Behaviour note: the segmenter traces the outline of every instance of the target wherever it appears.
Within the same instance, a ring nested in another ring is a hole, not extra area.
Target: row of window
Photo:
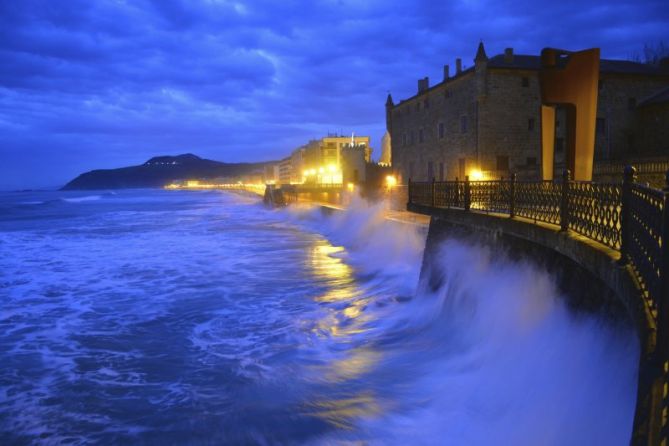
[[[438,162],[438,175],[435,175],[434,163],[432,161],[428,161],[426,167],[428,180],[433,178],[439,181],[445,181],[445,162]],[[496,170],[499,172],[507,172],[510,170],[509,161],[509,157],[505,155],[498,155],[496,158]],[[461,158],[459,161],[459,178],[464,178],[465,172],[465,159]],[[526,157],[526,166],[537,166],[537,157]],[[414,168],[416,163],[410,161],[409,166],[409,178],[413,178],[416,173]]]
[[[414,144],[414,131],[410,131],[408,135],[405,132],[402,136],[402,144],[405,146]],[[461,116],[460,123],[460,133],[467,133],[468,129],[468,121],[467,116]],[[439,122],[437,130],[438,138],[443,139],[446,133],[445,125],[443,122]],[[528,131],[534,131],[535,127],[535,118],[528,118]],[[424,143],[424,134],[423,129],[418,129],[418,143]]]
[[[422,108],[426,109],[430,108],[429,96],[422,101],[416,101],[415,108],[416,112],[420,112],[422,106]],[[522,87],[526,87],[526,88],[530,86],[530,79],[527,77],[521,77],[521,83]],[[407,114],[411,114],[411,108],[408,104],[407,106],[402,108],[398,109],[398,114],[402,114],[403,112]],[[448,98],[452,97],[452,93],[450,90],[446,89],[443,94],[443,97],[447,99]]]
[[[403,133],[402,138],[402,144],[405,146],[414,144],[414,132],[413,130],[408,133]],[[462,116],[460,120],[460,132],[463,133],[467,132],[468,123],[467,116]],[[444,123],[438,123],[438,135],[439,139],[444,139],[446,132]],[[418,142],[423,143],[425,139],[424,135],[424,131],[422,128],[418,130]]]

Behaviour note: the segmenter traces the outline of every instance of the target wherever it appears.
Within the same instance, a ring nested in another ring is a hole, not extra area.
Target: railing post
[[[560,221],[561,231],[568,231],[569,227],[569,196],[570,176],[570,172],[567,168],[563,171],[562,186],[561,194],[560,215]]]
[[[660,375],[654,387],[658,389],[655,394],[652,411],[656,413],[657,425],[652,429],[657,444],[666,444],[663,440],[667,439],[665,409],[667,404],[666,389],[668,368],[667,363],[669,359],[669,242],[669,195],[669,170],[665,174],[665,185],[662,190],[663,194],[662,201],[663,207],[661,219],[661,253],[659,278],[660,282],[660,294],[657,301],[657,340],[655,358]]]
[[[509,210],[510,218],[514,218],[515,216],[515,203],[516,199],[515,195],[516,177],[517,179],[516,173],[512,173],[510,179],[510,193]]]
[[[459,177],[455,176],[455,181],[454,194],[452,191],[451,193],[454,199],[454,201],[451,207],[460,207],[460,198]]]
[[[470,210],[471,200],[470,187],[469,176],[467,175],[465,176],[464,187],[464,208],[465,212]]]
[[[408,180],[407,193],[408,195],[407,200],[407,205],[413,204],[412,203],[412,182],[410,177]]]
[[[659,308],[658,323],[659,331],[658,336],[662,335],[663,339],[658,341],[658,345],[663,346],[662,356],[663,360],[669,359],[669,340],[668,336],[669,326],[669,170],[665,174],[665,185],[663,189],[663,208],[661,225],[661,258],[660,269],[661,291],[658,304]]]
[[[624,175],[621,194],[621,247],[619,264],[624,265],[628,263],[629,259],[629,254],[630,236],[631,232],[630,225],[631,222],[630,217],[631,187],[636,180],[636,170],[633,166],[629,165],[624,168]]]
[[[432,177],[431,186],[431,205],[434,209],[436,203],[435,196],[435,177]]]

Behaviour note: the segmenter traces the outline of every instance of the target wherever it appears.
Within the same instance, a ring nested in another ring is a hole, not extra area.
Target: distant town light
[[[350,182],[347,184],[347,188],[349,191],[353,191],[355,188],[355,184]]]
[[[322,167],[321,166],[318,170],[319,173],[324,173],[325,169]]]
[[[386,175],[386,185],[389,187],[393,187],[397,185],[397,181],[396,177],[392,175],[388,175],[387,177]]]
[[[328,164],[328,168],[327,166],[329,172],[333,173],[337,171],[337,167],[334,165],[330,164],[329,166]]]

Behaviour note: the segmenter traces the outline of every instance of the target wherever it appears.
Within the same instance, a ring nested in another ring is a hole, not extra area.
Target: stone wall
[[[601,73],[600,82],[597,117],[600,121],[597,127],[595,146],[595,160],[622,159],[629,157],[637,157],[643,155],[659,154],[657,149],[662,147],[659,141],[649,141],[643,137],[656,129],[639,128],[636,118],[638,113],[636,105],[645,98],[668,86],[669,82],[666,78]],[[664,128],[669,127],[669,120],[664,120]]]
[[[459,175],[459,159],[466,159],[468,164],[475,161],[476,143],[476,116],[477,112],[475,79],[472,70],[435,87],[394,107],[391,113],[392,125],[391,137],[393,168],[399,174],[401,183],[407,184],[409,178],[416,180],[427,180],[430,176],[429,167],[431,162],[432,176],[439,180],[442,166],[444,179],[452,179]],[[440,135],[440,124],[443,124],[443,135]]]
[[[512,171],[518,173],[520,177],[537,178],[540,173],[541,124],[539,111],[541,106],[540,90],[537,72],[526,70],[492,70],[487,74],[487,94],[480,104],[479,127],[479,150],[481,171],[491,172],[490,176],[494,178],[508,177]],[[526,84],[522,81],[526,78]]]
[[[475,169],[483,171],[487,180],[517,173],[520,179],[536,179],[540,177],[541,155],[541,98],[537,70],[521,69],[487,68],[487,63],[483,62],[431,88],[424,89],[426,80],[421,80],[423,89],[415,96],[396,104],[387,103],[387,122],[391,137],[393,168],[404,185],[410,179],[420,181],[461,178]],[[602,73],[598,101],[598,120],[595,147],[595,161],[653,155],[668,156],[669,126],[669,107],[665,106],[659,115],[654,111],[647,112],[635,106],[643,99],[669,85],[669,79],[662,77]],[[566,123],[564,111],[558,106],[556,121],[555,166],[558,177],[565,165]]]
[[[669,101],[664,103],[650,104],[639,108],[637,114],[635,124],[634,153],[641,157],[654,156],[659,156],[669,157]]]

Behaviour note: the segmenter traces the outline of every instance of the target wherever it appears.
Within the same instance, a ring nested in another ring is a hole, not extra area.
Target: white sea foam
[[[21,205],[40,205],[46,203],[43,201],[27,201],[23,202],[20,202]]]
[[[389,222],[384,217],[385,204],[369,205],[356,199],[348,210],[325,217],[313,210],[291,211],[290,218],[321,229],[331,242],[346,249],[333,253],[366,279],[357,285],[361,292],[330,304],[330,310],[313,324],[329,328],[319,333],[320,342],[310,347],[323,363],[309,379],[342,382],[369,379],[368,395],[378,395],[368,401],[357,394],[353,408],[343,407],[336,423],[351,423],[355,428],[326,435],[315,443],[330,444],[363,439],[371,444],[480,445],[488,444],[541,445],[629,444],[635,405],[639,345],[632,329],[591,314],[576,314],[568,309],[551,276],[530,263],[512,261],[490,248],[454,240],[443,241],[432,265],[444,279],[439,289],[432,293],[424,283],[416,289],[425,235],[414,226]],[[393,293],[414,296],[411,301],[378,306],[379,300]]]
[[[95,206],[77,207],[84,219],[37,220],[33,229],[0,232],[0,242],[9,256],[0,256],[0,325],[5,327],[0,340],[13,348],[2,358],[12,366],[0,369],[0,394],[6,403],[0,429],[38,441],[41,434],[49,435],[45,442],[161,443],[169,440],[158,425],[183,428],[179,441],[188,442],[188,433],[209,432],[211,443],[310,444],[314,437],[292,437],[314,428],[315,443],[422,444],[624,444],[629,439],[636,386],[637,341],[629,329],[615,327],[592,315],[573,315],[565,306],[550,276],[530,264],[514,263],[487,248],[448,240],[437,257],[444,284],[434,292],[418,284],[425,234],[413,226],[384,220],[382,204],[370,205],[355,199],[350,209],[326,217],[316,208],[268,212],[253,200],[225,193],[154,192],[118,195]],[[90,214],[107,204],[111,212]],[[57,200],[68,214],[74,208]],[[81,397],[76,407],[65,403]]]
[[[66,198],[62,198],[63,201],[71,203],[75,203],[88,202],[100,200],[103,197],[100,195],[90,195],[88,196],[78,197]]]

